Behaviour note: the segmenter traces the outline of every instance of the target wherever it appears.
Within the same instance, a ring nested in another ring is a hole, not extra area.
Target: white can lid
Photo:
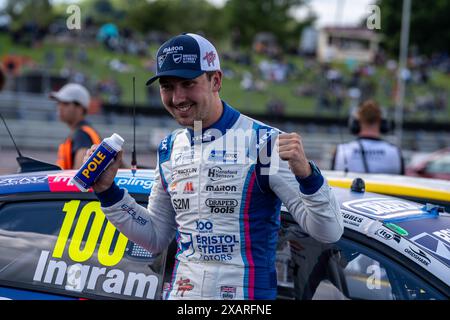
[[[116,133],[112,133],[114,134],[110,137],[110,139],[109,143],[113,145],[111,146],[119,151],[120,151],[124,142],[124,140],[121,136]]]

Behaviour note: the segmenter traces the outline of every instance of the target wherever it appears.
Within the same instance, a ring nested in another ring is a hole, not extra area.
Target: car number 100
[[[106,217],[102,211],[98,201],[93,201],[88,203],[82,208],[71,239],[68,250],[69,258],[76,262],[83,262],[92,257],[99,239],[104,221]],[[105,266],[113,266],[120,262],[124,254],[128,239],[120,232],[112,254],[110,251],[112,242],[117,229],[108,221],[105,229],[102,235],[98,251],[98,259],[99,263]],[[58,258],[62,257],[80,205],[80,200],[73,200],[65,203],[63,210],[65,214],[64,220],[53,251],[53,257]],[[90,219],[92,219],[92,226],[82,249],[82,241]]]

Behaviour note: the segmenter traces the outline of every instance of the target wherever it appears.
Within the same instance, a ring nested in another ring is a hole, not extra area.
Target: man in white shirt
[[[343,144],[337,146],[333,157],[331,169],[354,172],[369,173],[404,174],[404,162],[401,150],[396,146],[382,139],[381,134],[387,130],[386,120],[382,119],[382,112],[378,104],[372,100],[367,100],[361,105],[356,113],[356,119],[352,122],[351,127],[352,133],[357,134],[358,138],[353,141]]]

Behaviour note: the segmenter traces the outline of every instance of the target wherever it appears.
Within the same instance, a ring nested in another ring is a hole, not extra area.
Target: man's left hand
[[[277,144],[278,148],[279,155],[282,160],[288,161],[291,171],[297,176],[301,178],[305,178],[309,176],[312,172],[310,165],[304,151],[301,136],[296,133],[283,133],[278,136]]]

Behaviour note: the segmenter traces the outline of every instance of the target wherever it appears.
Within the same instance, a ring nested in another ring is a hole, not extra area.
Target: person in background
[[[50,93],[50,98],[56,101],[59,119],[66,124],[70,129],[70,133],[63,143],[59,144],[57,164],[64,170],[71,169],[79,169],[83,163],[83,159],[86,152],[93,144],[100,144],[101,138],[97,132],[85,119],[89,108],[90,100],[90,95],[87,89],[81,85],[76,83],[68,83],[62,87],[59,91]]]
[[[401,150],[393,144],[386,141],[381,138],[382,133],[387,133],[388,129],[388,123],[386,119],[383,120],[382,111],[378,104],[373,100],[365,100],[356,111],[356,116],[350,122],[350,129],[352,133],[357,135],[356,139],[350,142],[338,145],[335,150],[331,167],[332,170],[339,170],[353,172],[366,173],[404,174],[404,160]]]

